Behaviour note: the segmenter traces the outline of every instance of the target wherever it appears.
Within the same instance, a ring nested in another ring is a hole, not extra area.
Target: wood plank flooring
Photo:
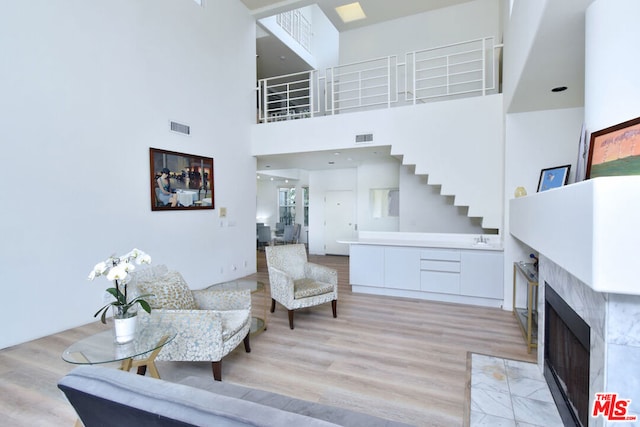
[[[467,374],[467,351],[534,362],[535,354],[528,355],[519,327],[511,313],[498,309],[351,293],[348,257],[330,256],[310,256],[310,261],[337,268],[339,277],[338,319],[332,319],[330,304],[296,311],[294,331],[289,329],[286,310],[278,304],[268,320],[268,330],[252,337],[252,353],[245,353],[242,345],[222,361],[222,380],[292,396],[302,399],[335,405],[418,426],[461,426],[465,423]],[[75,413],[56,386],[58,379],[75,367],[61,360],[60,354],[74,341],[104,329],[104,325],[97,322],[0,351],[0,424],[11,426],[71,426],[75,421]],[[207,375],[213,380],[209,363],[158,362],[161,377],[172,381],[188,375]],[[259,252],[257,278],[268,284],[268,276],[263,252]],[[254,315],[264,315],[262,295],[253,294]]]

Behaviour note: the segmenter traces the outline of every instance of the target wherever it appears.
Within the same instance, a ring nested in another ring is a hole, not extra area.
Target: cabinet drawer
[[[432,271],[451,272],[460,273],[460,261],[452,261],[430,260],[426,260],[422,259],[421,262],[421,270],[423,271],[427,270]]]
[[[460,251],[456,250],[430,249],[421,249],[421,260],[432,260],[455,261],[460,261]]]
[[[431,292],[454,294],[460,294],[460,275],[457,273],[428,271],[421,271],[421,290]]]

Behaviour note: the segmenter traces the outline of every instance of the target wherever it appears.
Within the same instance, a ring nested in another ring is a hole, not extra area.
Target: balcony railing
[[[258,80],[258,118],[262,123],[344,113],[354,111],[362,111],[472,96],[481,96],[499,92],[499,77],[497,72],[499,63],[499,50],[502,46],[494,43],[493,36],[405,54],[404,62],[399,62],[396,55],[328,68],[323,76],[316,70]]]

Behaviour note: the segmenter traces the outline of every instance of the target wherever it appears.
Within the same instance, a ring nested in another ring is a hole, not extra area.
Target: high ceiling
[[[313,4],[317,4],[327,17],[340,32],[420,13],[467,2],[472,0],[358,0],[367,17],[366,19],[344,24],[335,11],[335,7],[354,2],[354,0],[241,0],[256,18],[263,18],[282,12],[304,7]]]
[[[577,0],[567,1],[548,0],[535,38],[526,55],[526,60],[514,93],[510,105],[506,106],[508,113],[581,107],[584,105],[584,24],[585,10],[594,0]],[[472,0],[359,0],[368,19],[344,25],[335,12],[335,6],[350,3],[354,0],[241,0],[258,19],[281,12],[317,3],[340,32],[435,9],[463,3]],[[280,168],[277,156],[273,156],[268,160],[273,168]],[[551,89],[559,86],[568,86],[567,91],[552,94]],[[282,159],[282,166],[296,162],[291,155]],[[326,161],[323,157],[312,169],[326,168]],[[259,159],[258,167],[267,164]],[[308,68],[299,68],[291,72],[303,71]],[[308,156],[304,164],[309,164],[309,159],[313,156]],[[297,67],[305,67],[303,62]]]

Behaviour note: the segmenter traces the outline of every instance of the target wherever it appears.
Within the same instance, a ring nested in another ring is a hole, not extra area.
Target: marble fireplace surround
[[[596,392],[618,393],[619,399],[632,399],[627,414],[640,416],[640,286],[637,269],[640,240],[638,217],[640,210],[640,176],[624,177],[602,177],[517,199],[510,200],[510,233],[540,254],[538,307],[544,307],[544,283],[549,284],[590,327],[590,408]],[[540,309],[538,315],[538,365],[542,373],[544,361],[544,310]],[[589,426],[621,425],[599,418],[590,418]],[[640,425],[639,421],[622,425]]]
[[[558,265],[541,255],[539,267],[539,307],[544,307],[544,283],[549,284],[590,327],[590,368],[589,381],[590,409],[593,404],[593,399],[596,392],[617,392],[620,398],[632,399],[628,414],[640,415],[640,296],[633,296],[596,292]],[[544,327],[540,326],[538,336],[538,366],[542,371],[544,360]],[[605,425],[602,417],[590,418],[590,426],[601,426]],[[544,325],[544,310],[539,310],[539,325]]]

